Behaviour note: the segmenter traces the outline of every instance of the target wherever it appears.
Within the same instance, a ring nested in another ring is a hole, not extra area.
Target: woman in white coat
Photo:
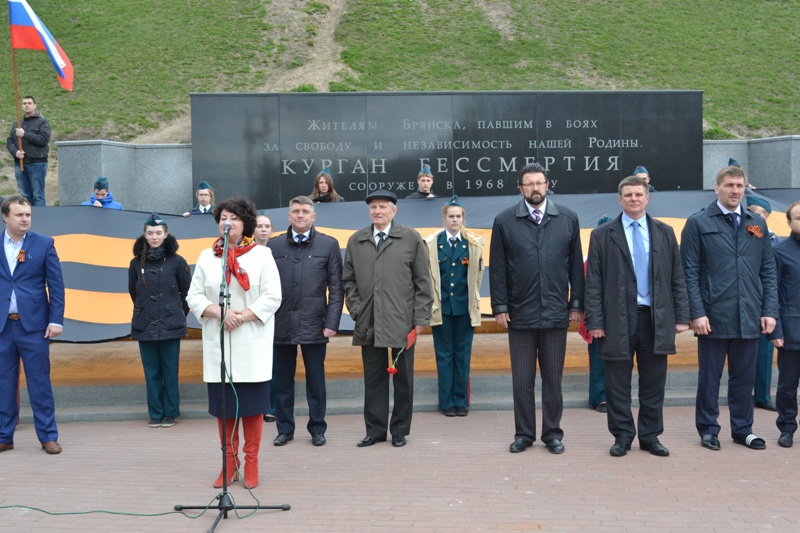
[[[258,486],[258,459],[265,408],[268,404],[269,382],[272,372],[272,347],[274,327],[274,315],[281,302],[280,279],[271,251],[263,246],[257,246],[253,237],[256,224],[256,210],[253,202],[235,196],[218,204],[213,211],[221,235],[209,249],[204,250],[198,259],[187,299],[191,311],[202,325],[204,367],[203,378],[208,385],[209,413],[217,418],[220,436],[227,443],[226,468],[231,481],[238,479],[238,435],[239,417],[243,426],[245,462],[244,482],[247,489]],[[224,317],[218,302],[223,269],[223,235],[229,224],[229,248],[224,268],[230,294],[230,303]],[[220,338],[223,328],[224,350],[227,375],[221,383],[221,359]],[[222,472],[213,486],[223,487]],[[225,436],[222,431],[222,418],[227,419]],[[227,407],[222,411],[222,394]]]

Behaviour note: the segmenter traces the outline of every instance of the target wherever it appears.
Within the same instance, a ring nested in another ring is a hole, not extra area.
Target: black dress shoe
[[[561,454],[566,450],[560,439],[552,439],[546,443],[546,446],[549,451],[554,454]]]
[[[290,441],[294,439],[293,434],[287,434],[279,433],[272,443],[276,446],[282,446],[286,445]]]
[[[793,434],[789,432],[782,432],[778,440],[779,446],[787,448],[792,447],[793,443]]]
[[[266,413],[268,414],[264,414],[263,419],[264,421],[269,423],[274,422],[276,421],[276,417],[274,414]]]
[[[315,446],[322,446],[326,444],[326,439],[324,435],[322,434],[313,434],[312,437],[312,444]]]
[[[456,407],[455,410],[456,415],[460,417],[466,417],[468,414],[468,409],[465,407]]]
[[[368,436],[356,444],[359,447],[366,447],[371,446],[379,442],[386,442],[386,437],[380,438]]]
[[[510,445],[509,449],[511,453],[519,453],[524,451],[533,444],[533,441],[523,437],[519,437]]]
[[[770,402],[765,403],[761,402],[754,402],[755,407],[758,408],[774,412],[778,411],[774,403],[770,401]]]
[[[595,406],[594,405],[594,409],[598,412],[603,413],[607,413],[607,403],[605,402],[601,402]]]
[[[612,457],[621,457],[626,455],[627,451],[631,449],[630,443],[620,442],[615,442],[615,444],[611,447],[609,452]]]
[[[734,442],[745,446],[751,449],[758,450],[762,450],[766,448],[766,444],[765,441],[754,434],[751,434],[743,438],[739,437],[733,438]]]
[[[392,441],[391,443],[393,447],[400,447],[405,446],[407,442],[405,438],[406,437],[399,435],[401,436],[392,436]]]
[[[720,443],[716,435],[707,434],[701,437],[701,445],[706,448],[711,450],[718,451],[720,450]]]
[[[450,408],[443,410],[442,413],[447,417],[454,417],[457,415],[455,407],[450,407]]]
[[[656,441],[647,443],[640,442],[640,449],[645,451],[649,451],[652,455],[661,457],[665,457],[669,456],[669,450],[664,446],[657,440]]]

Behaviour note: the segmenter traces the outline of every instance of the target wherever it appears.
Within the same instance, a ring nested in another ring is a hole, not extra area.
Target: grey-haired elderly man
[[[372,224],[352,235],[348,241],[343,270],[343,282],[348,310],[355,323],[353,345],[362,347],[365,391],[364,414],[367,436],[358,443],[358,447],[367,447],[386,440],[388,431],[392,434],[392,446],[399,447],[406,445],[406,437],[410,432],[413,404],[414,347],[410,346],[404,349],[409,333],[414,330],[418,333],[430,323],[433,296],[425,245],[420,235],[413,229],[394,222],[397,209],[397,198],[391,191],[377,190],[366,197]],[[389,424],[389,377],[393,377],[394,405]]]

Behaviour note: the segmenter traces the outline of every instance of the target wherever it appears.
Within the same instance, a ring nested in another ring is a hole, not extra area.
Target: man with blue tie
[[[6,227],[3,233],[4,259],[0,260],[0,301],[8,307],[0,312],[0,452],[12,450],[14,446],[14,432],[19,416],[18,391],[20,358],[23,362],[37,437],[46,453],[57,454],[61,452],[55,418],[54,400],[50,378],[49,344],[51,339],[61,335],[63,328],[64,304],[64,287],[61,269],[53,239],[31,232],[31,205],[27,199],[14,194],[2,203],[2,215]]]
[[[485,238],[469,231],[464,227],[466,211],[455,194],[442,208],[444,228],[426,238],[434,298],[432,310],[431,324],[437,367],[439,408],[446,417],[467,416],[469,404],[468,385],[474,328],[481,325],[480,302],[480,288],[484,266],[482,250]]]
[[[596,342],[604,364],[609,432],[616,438],[609,455],[616,457],[625,456],[638,430],[631,411],[631,380],[635,355],[639,377],[639,394],[638,433],[640,448],[656,456],[666,457],[670,451],[657,439],[663,432],[663,407],[667,370],[667,355],[676,353],[675,336],[689,329],[688,298],[677,240],[671,227],[648,216],[645,211],[649,198],[648,183],[640,177],[630,176],[621,181],[618,188],[623,213],[614,221],[599,227],[592,232],[587,263],[585,298],[585,325]]]
[[[689,299],[691,326],[698,339],[698,357],[699,369],[696,405],[696,426],[703,448],[719,451],[719,388],[726,357],[728,362],[728,399],[732,440],[751,449],[764,449],[767,443],[752,432],[754,406],[752,396],[756,371],[757,351],[760,335],[773,332],[778,314],[777,273],[766,221],[761,217],[743,208],[741,204],[747,182],[745,172],[738,166],[726,166],[717,173],[715,189],[717,200],[703,210],[690,216],[682,232],[681,251]]]

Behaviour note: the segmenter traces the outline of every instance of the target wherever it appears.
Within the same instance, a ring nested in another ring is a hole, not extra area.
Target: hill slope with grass
[[[330,91],[458,90],[580,90],[703,89],[705,138],[751,138],[800,132],[800,27],[797,23],[800,3],[792,0],[745,2],[738,0],[606,0],[179,0],[172,2],[149,0],[28,0],[70,58],[75,70],[75,91],[62,91],[44,51],[16,51],[21,95],[33,93],[53,127],[54,140],[105,139],[139,142],[189,142],[189,93],[305,90]],[[0,31],[0,127],[6,136],[15,114],[9,35]],[[10,157],[3,157],[0,177],[11,177]]]

